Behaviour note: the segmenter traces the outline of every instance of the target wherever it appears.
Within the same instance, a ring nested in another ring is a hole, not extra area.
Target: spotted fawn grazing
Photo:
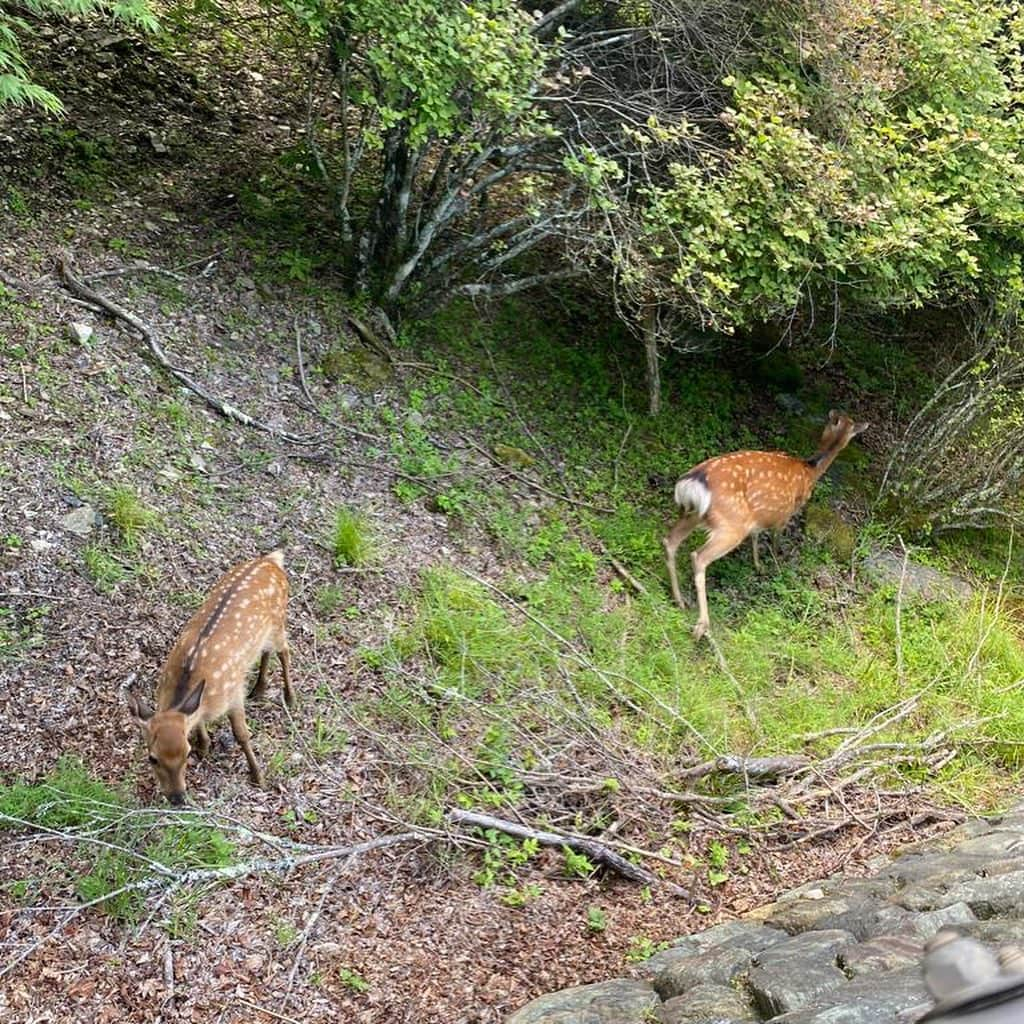
[[[674,495],[682,514],[663,540],[674,600],[682,609],[688,606],[679,589],[676,566],[677,549],[697,527],[703,527],[708,534],[705,544],[691,555],[699,612],[693,635],[698,639],[710,632],[705,581],[706,568],[751,536],[755,568],[759,571],[758,534],[765,529],[772,530],[773,551],[777,537],[794,514],[806,503],[814,486],[848,442],[869,427],[833,410],[823,432],[818,453],[805,461],[781,452],[742,451],[711,458],[692,468],[677,482]]]
[[[193,736],[198,756],[205,756],[211,746],[205,724],[227,714],[235,739],[245,753],[252,781],[261,786],[264,777],[254,757],[244,710],[248,672],[259,657],[259,673],[252,695],[259,698],[265,691],[268,660],[275,651],[282,667],[284,697],[290,706],[295,702],[289,675],[289,653],[285,623],[288,588],[281,550],[237,565],[222,577],[185,627],[163,665],[157,686],[155,714],[134,698],[129,703],[147,742],[148,758],[162,793],[176,806],[185,803],[187,761]]]

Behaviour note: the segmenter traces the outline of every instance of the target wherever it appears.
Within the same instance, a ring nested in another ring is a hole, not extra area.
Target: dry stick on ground
[[[596,505],[549,489],[526,476],[515,471],[501,463],[493,454],[470,438],[465,435],[459,435],[463,442],[477,451],[495,465],[529,487],[553,498],[575,506],[584,508],[604,514],[614,514],[614,509]]]
[[[129,883],[69,910],[52,930],[34,942],[0,968],[1,979],[49,941],[61,934],[72,921],[88,909],[129,893],[149,893],[163,888],[178,889],[201,882],[233,881],[254,874],[287,872],[306,864],[345,857],[350,859],[368,852],[405,843],[434,841],[445,834],[434,830],[417,830],[385,836],[347,847],[327,847],[302,854],[275,859],[259,858],[218,868],[199,868],[181,872],[159,865],[155,874]],[[85,838],[69,832],[66,837],[71,843]]]
[[[805,755],[782,755],[771,757],[742,757],[734,755],[725,755],[678,772],[679,777],[691,780],[698,779],[710,774],[736,774],[759,779],[771,779],[793,774],[806,768],[812,763],[810,758]]]
[[[628,880],[654,886],[661,886],[678,895],[685,895],[685,890],[673,883],[665,881],[622,857],[596,840],[565,834],[537,830],[488,815],[456,809],[448,811],[447,820],[457,826],[496,830],[519,839],[531,839],[543,846],[570,848],[615,871]]]
[[[150,328],[136,316],[93,290],[70,271],[70,256],[65,255],[58,258],[57,267],[60,276],[68,290],[82,298],[101,306],[109,315],[126,323],[141,335],[146,342],[152,355],[161,366],[177,380],[204,400],[210,407],[226,418],[297,445],[315,445],[322,439],[317,436],[303,436],[280,430],[250,416],[230,403],[211,394],[187,372],[171,363]]]
[[[301,334],[297,316],[294,323],[296,343],[296,358],[302,392],[306,399],[310,411],[328,425],[365,440],[381,443],[383,439],[377,436],[338,422],[325,414],[319,409],[310,392],[305,372]]]
[[[599,547],[602,552],[608,559],[616,573],[640,595],[646,594],[647,590],[625,567],[621,562],[612,555],[603,541],[599,541]]]

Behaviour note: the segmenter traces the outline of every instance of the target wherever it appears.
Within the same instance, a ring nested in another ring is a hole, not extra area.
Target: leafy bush
[[[1024,293],[1020,248],[1024,237],[1024,186],[1021,48],[1024,26],[1020,13],[999,0],[950,0],[938,11],[915,0],[888,0],[868,6],[853,0],[784,3],[768,20],[780,49],[762,51],[760,66],[725,80],[733,95],[721,118],[728,130],[728,142],[685,117],[673,124],[654,123],[636,134],[641,147],[675,150],[666,178],[651,178],[618,255],[621,278],[634,295],[671,304],[708,325],[726,329],[799,313],[809,319],[837,319],[841,302],[873,309],[918,306],[926,302],[955,302],[978,291]]]

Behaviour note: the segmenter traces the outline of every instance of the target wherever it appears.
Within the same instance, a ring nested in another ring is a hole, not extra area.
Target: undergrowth
[[[432,456],[403,466],[419,474],[416,488],[398,482],[403,500],[422,498],[432,489],[419,481],[434,475],[432,506],[487,530],[504,551],[505,579],[482,581],[454,566],[431,569],[422,576],[412,619],[365,659],[385,680],[383,696],[365,699],[358,714],[400,736],[404,761],[414,770],[394,798],[405,813],[437,821],[444,805],[517,806],[539,815],[567,813],[542,791],[545,772],[583,777],[607,798],[591,800],[576,827],[594,828],[621,781],[672,788],[679,764],[722,754],[827,753],[913,693],[916,710],[872,739],[910,745],[947,733],[958,754],[936,773],[908,763],[879,769],[895,786],[925,782],[948,799],[983,805],[998,801],[1021,766],[1013,738],[1024,724],[1017,691],[1024,676],[1024,656],[1007,599],[920,601],[848,573],[860,553],[888,539],[884,523],[871,521],[868,498],[880,471],[866,451],[853,445],[814,492],[814,535],[789,538],[778,565],[767,556],[764,576],[753,572],[748,546],[716,563],[709,573],[710,614],[723,661],[689,637],[693,619],[670,604],[660,540],[672,517],[671,482],[685,469],[711,454],[753,446],[812,453],[828,408],[845,404],[818,381],[804,385],[800,414],[760,400],[719,355],[668,360],[665,411],[657,418],[643,415],[634,348],[575,309],[576,323],[557,323],[524,303],[508,303],[489,319],[456,306],[403,338],[439,370],[417,378],[408,395],[416,420],[402,451],[429,438]],[[471,434],[495,466],[509,468],[513,482],[497,486],[471,468],[477,452],[438,447],[444,434],[458,439]],[[520,485],[524,475],[576,501],[551,501]],[[625,563],[643,594],[612,570],[608,554]],[[920,553],[922,561],[956,562],[947,550]],[[841,519],[829,507],[837,495],[855,512]],[[910,379],[911,367],[888,366],[891,381]],[[980,575],[992,580],[996,562],[990,555]],[[681,579],[688,585],[689,568],[681,552]]]
[[[137,919],[145,903],[145,880],[197,868],[223,867],[233,862],[234,846],[219,830],[203,822],[157,810],[134,808],[124,794],[93,778],[80,762],[67,756],[42,780],[0,785],[0,829],[74,840],[75,855],[83,860],[72,865],[54,861],[54,869],[67,872],[67,882],[83,902],[96,904],[112,916],[129,921]]]

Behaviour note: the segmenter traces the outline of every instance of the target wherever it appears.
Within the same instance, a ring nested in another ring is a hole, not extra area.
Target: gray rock
[[[910,935],[882,935],[840,950],[838,961],[840,967],[853,978],[882,973],[904,968],[919,968],[924,954],[924,942]]]
[[[756,1021],[757,1017],[750,1003],[733,988],[711,984],[697,985],[684,995],[668,1000],[659,1008],[659,1018],[663,1024],[736,1024]]]
[[[832,929],[805,933],[772,946],[756,954],[754,961],[757,966],[768,969],[784,965],[798,958],[808,964],[835,964],[840,949],[853,943],[854,937],[846,930]]]
[[[852,909],[849,900],[840,896],[823,896],[819,898],[802,898],[781,900],[766,921],[792,935],[796,935],[803,932],[832,927],[831,922]]]
[[[970,907],[962,901],[938,910],[908,915],[900,929],[925,941],[931,939],[941,928],[949,926],[961,926],[973,924],[977,919]]]
[[[918,969],[909,969],[874,978],[861,978],[833,990],[825,997],[813,1005],[773,1019],[771,1024],[889,1024],[913,1007],[927,1008],[931,1003]]]
[[[81,322],[72,322],[69,326],[69,332],[71,340],[80,345],[86,345],[92,338],[94,334],[94,330],[92,326]]]
[[[734,920],[717,925],[703,932],[687,937],[701,952],[716,948],[740,948],[757,953],[785,940],[790,937],[782,930],[762,924],[739,920]]]
[[[976,917],[983,920],[1001,916],[1019,917],[1024,915],[1024,869],[984,878],[974,878],[960,882],[944,890],[919,887],[901,894],[898,901],[902,906],[915,910],[937,910],[951,907],[957,903],[966,903]]]
[[[1016,944],[1024,944],[1024,920],[1012,919],[977,921],[960,929],[963,933],[991,945]]]
[[[748,976],[748,984],[758,1007],[767,1018],[807,1007],[819,1001],[822,996],[848,979],[836,965],[838,950],[852,944],[854,938],[848,931],[832,930],[806,933],[774,946],[756,956],[755,963]]]
[[[973,589],[968,581],[932,568],[907,561],[904,571],[904,560],[902,556],[886,551],[874,551],[867,555],[863,563],[868,572],[882,582],[898,584],[903,577],[903,593],[914,595],[928,601],[949,597],[968,599],[973,595]]]
[[[577,987],[539,997],[508,1017],[504,1024],[647,1024],[654,1019],[659,1000],[649,983],[632,980],[619,979],[611,981]]]
[[[966,854],[1000,859],[1011,858],[1019,859],[1024,867],[1024,832],[1011,829],[993,831],[971,839],[959,845],[956,851],[959,856]]]
[[[94,529],[101,522],[98,513],[91,506],[83,504],[60,518],[59,524],[62,529],[84,539],[88,538]]]
[[[705,983],[728,985],[750,967],[752,952],[742,948],[717,947],[695,955],[680,950],[682,955],[659,971],[653,978],[654,987],[661,998],[667,1000],[682,995],[692,988]]]

